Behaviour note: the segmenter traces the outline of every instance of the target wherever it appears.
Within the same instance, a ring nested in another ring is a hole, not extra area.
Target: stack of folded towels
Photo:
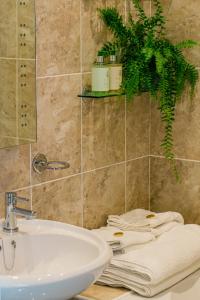
[[[151,297],[175,284],[200,268],[200,225],[185,225],[181,215],[175,212],[160,213],[158,214],[148,211],[139,209],[130,212],[121,216],[109,216],[108,221],[108,226],[94,231],[110,244],[113,249],[114,255],[109,266],[98,280],[98,284],[108,285],[116,287],[126,287],[137,293],[146,297]],[[116,244],[118,241],[118,250],[116,251]]]
[[[110,215],[107,222],[109,226],[113,226],[125,231],[128,230],[140,232],[152,232],[156,236],[158,236],[174,227],[178,224],[183,224],[184,220],[181,214],[176,212],[172,212],[156,213],[146,210],[142,209],[136,209],[131,211],[120,216],[114,215]]]
[[[126,249],[136,249],[153,240],[157,237],[168,231],[174,227],[184,223],[184,220],[180,213],[175,212],[157,213],[142,209],[136,209],[131,211],[120,216],[114,215],[110,215],[107,222],[108,226],[93,230],[93,231],[107,242],[112,248],[114,254],[118,254],[123,253]]]

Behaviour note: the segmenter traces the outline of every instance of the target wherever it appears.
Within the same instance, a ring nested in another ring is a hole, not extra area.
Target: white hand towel
[[[125,231],[123,231],[117,228],[109,226],[105,227],[101,227],[100,229],[96,229],[92,230],[92,231],[104,240],[112,247],[113,251],[118,251],[126,248],[133,245],[138,245],[147,243],[155,239],[154,235],[152,233],[146,232]]]
[[[124,287],[129,289],[143,296],[147,297],[151,297],[165,290],[179,282],[197,270],[200,269],[200,261],[199,261],[194,264],[190,266],[186,269],[181,272],[180,272],[156,285],[145,285],[139,284],[126,277],[120,277],[108,272],[104,273],[100,278],[97,283],[103,285],[108,285],[114,287]]]
[[[130,227],[148,227],[148,225],[149,223],[147,218],[145,218],[149,215],[152,215],[152,212],[147,210],[141,209],[135,209],[119,216],[117,215],[109,215],[107,221],[108,225],[113,226],[115,226],[123,230],[123,229],[127,229]]]
[[[168,231],[177,226],[182,226],[183,224],[175,222],[174,220],[173,222],[171,222],[160,225],[157,227],[151,229],[151,233],[156,237],[158,237]]]
[[[132,251],[128,253],[112,259],[110,266],[105,271],[98,281],[98,283],[114,286],[119,286],[128,288],[146,297],[151,297],[170,287],[186,277],[200,268],[200,226],[196,225],[181,225],[183,226],[178,226],[164,234],[155,241],[148,244],[139,250]]]
[[[126,274],[130,274],[133,281],[139,284],[147,284],[156,285],[161,282],[188,268],[196,262],[200,260],[200,226],[196,225],[186,225],[184,226],[178,226],[163,235],[155,241],[146,245],[139,250],[135,250],[112,259],[110,267]]]
[[[155,228],[164,224],[172,222],[176,222],[182,224],[184,223],[184,220],[181,214],[175,212],[155,213],[147,210],[141,209],[136,209],[124,214],[120,216],[116,215],[112,215],[108,216],[108,222],[107,220],[108,225],[116,227],[122,230],[144,231],[148,231],[151,232],[152,228]]]
[[[156,213],[154,217],[148,219],[149,221],[149,226],[152,228],[154,228],[163,224],[165,224],[171,222],[175,222],[179,223],[184,224],[184,220],[181,214],[177,212],[165,212],[163,213]]]

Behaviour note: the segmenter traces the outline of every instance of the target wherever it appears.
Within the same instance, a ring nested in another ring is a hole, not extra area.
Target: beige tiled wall
[[[98,100],[82,100],[76,96],[90,79],[91,63],[93,62],[96,52],[109,35],[97,14],[97,8],[112,5],[118,6],[125,19],[129,6],[129,1],[121,0],[36,0],[37,22],[37,97],[38,119],[38,139],[36,144],[23,146],[0,150],[0,194],[1,204],[0,217],[4,215],[3,206],[4,191],[17,190],[19,194],[27,196],[31,199],[30,205],[38,212],[38,217],[62,221],[91,228],[103,225],[108,214],[117,213],[122,213],[126,210],[141,206],[149,207],[149,102],[145,96],[136,99],[134,103],[126,103],[124,97]],[[40,176],[32,171],[31,162],[37,151],[46,154],[49,160],[65,160],[70,162],[71,168],[61,171],[47,171]],[[149,10],[149,0],[143,2]]]
[[[77,97],[83,86],[90,81],[91,64],[94,59],[97,50],[110,35],[98,17],[97,8],[116,4],[125,18],[130,10],[134,14],[130,0],[123,0],[36,0],[37,20],[37,95],[38,117],[38,140],[36,144],[0,150],[0,193],[1,205],[0,216],[3,217],[3,200],[5,191],[14,190],[31,198],[30,206],[37,210],[39,217],[63,221],[92,228],[104,224],[108,213],[121,213],[132,208],[149,206],[149,196],[151,196],[151,208],[158,211],[177,210],[183,214],[187,222],[200,222],[200,185],[199,181],[200,167],[200,128],[199,113],[200,83],[197,89],[195,99],[191,103],[187,92],[178,105],[174,130],[175,153],[177,158],[177,165],[182,179],[178,184],[160,150],[160,143],[163,133],[159,113],[155,104],[151,104],[146,94],[136,98],[134,102],[127,103],[123,97],[98,100],[82,100]],[[175,42],[187,38],[199,39],[200,2],[196,0],[162,0],[168,20],[168,35]],[[49,160],[68,160],[71,165],[70,169],[59,171],[48,171],[41,175],[35,174],[31,169],[31,160],[37,152],[45,153]],[[185,51],[189,60],[200,68],[200,59],[199,48]],[[150,14],[151,0],[144,0],[145,10]]]
[[[191,222],[200,223],[200,182],[199,178],[200,172],[200,104],[200,84],[199,82],[195,97],[191,102],[187,91],[177,107],[176,114],[176,119],[174,129],[174,135],[175,153],[177,160],[177,167],[181,178],[181,182],[177,183],[172,172],[170,171],[169,164],[161,157],[162,153],[159,146],[163,133],[162,126],[160,123],[160,117],[155,105],[152,105],[151,114],[151,155],[153,156],[151,159],[151,206],[153,210],[163,211],[168,210],[176,210],[182,212],[187,222]],[[200,23],[200,2],[197,0],[163,0],[168,22],[167,28],[169,37],[175,42],[181,41],[183,39],[194,39],[200,42],[200,33],[199,29]],[[186,57],[200,69],[200,47],[185,51]]]

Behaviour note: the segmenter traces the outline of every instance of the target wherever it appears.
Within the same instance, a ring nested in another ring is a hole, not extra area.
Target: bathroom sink
[[[91,232],[85,229],[74,226],[52,221],[40,220],[18,220],[19,232],[11,235],[1,232],[0,233],[0,300],[64,300],[69,299],[84,290],[97,279],[107,265],[111,257],[111,252],[108,246]]]

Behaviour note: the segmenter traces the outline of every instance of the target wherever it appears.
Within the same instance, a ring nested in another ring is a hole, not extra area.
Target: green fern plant
[[[180,43],[176,44],[171,43],[166,37],[165,18],[163,14],[163,9],[160,0],[152,0],[155,7],[155,14],[150,17],[146,15],[140,0],[132,0],[137,12],[138,19],[134,20],[130,15],[127,23],[124,23],[122,16],[118,12],[116,8],[107,8],[99,10],[100,16],[106,25],[113,34],[113,40],[104,44],[102,50],[108,55],[115,50],[118,54],[123,67],[123,79],[122,88],[126,94],[128,99],[133,99],[134,96],[144,91],[149,92],[152,97],[158,102],[158,106],[161,114],[161,118],[165,125],[165,134],[161,144],[165,157],[172,162],[174,157],[173,148],[173,124],[175,117],[176,102],[180,99],[187,85],[189,85],[191,92],[191,96],[193,96],[196,84],[198,80],[198,72],[194,65],[190,64],[185,58],[182,52],[182,48],[190,48],[196,46],[198,43],[192,40],[186,40]]]

